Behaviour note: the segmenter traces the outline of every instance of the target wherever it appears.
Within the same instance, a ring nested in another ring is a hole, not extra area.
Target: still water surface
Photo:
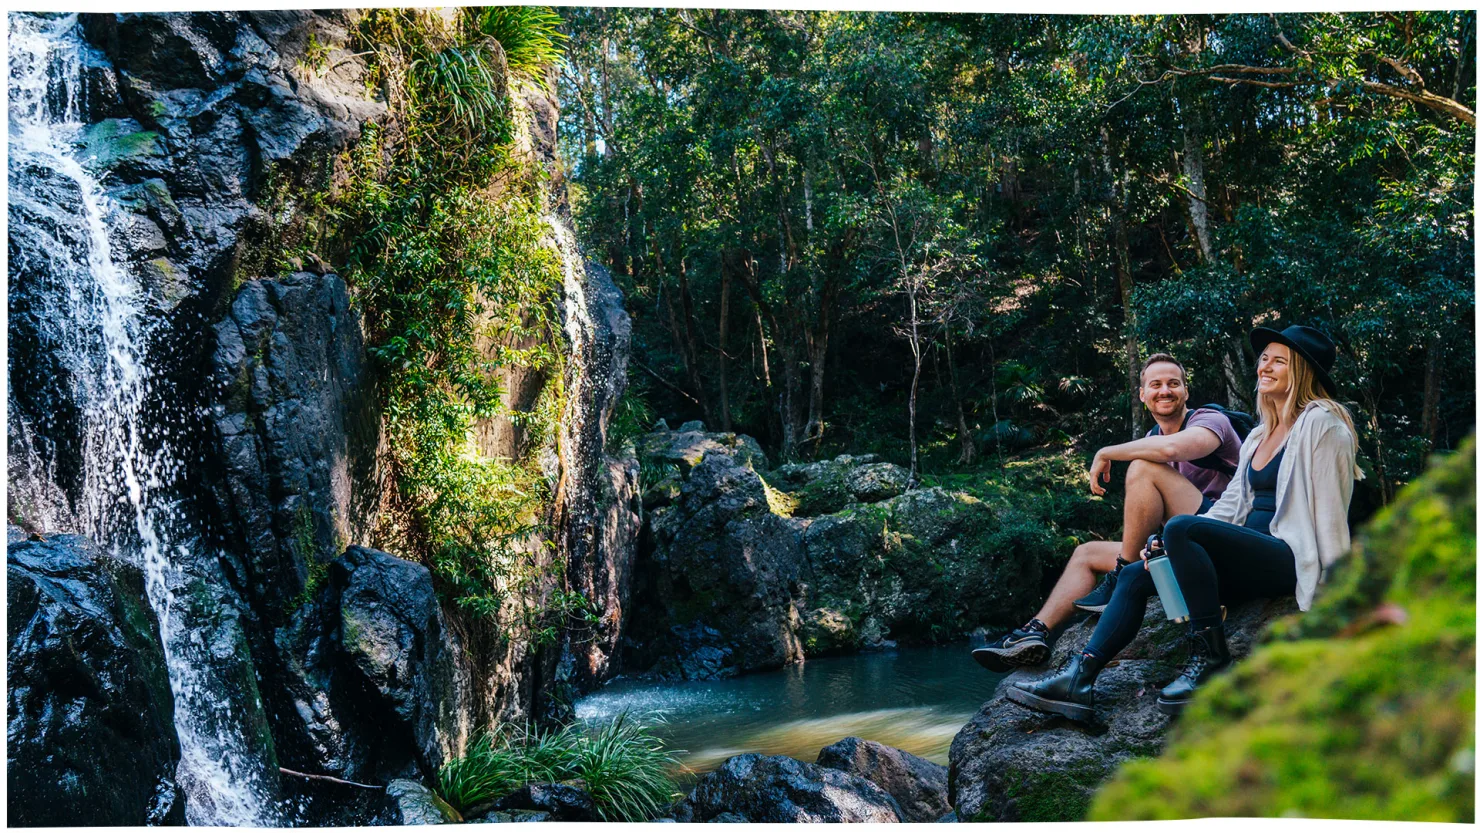
[[[951,740],[991,694],[1001,676],[985,671],[970,658],[968,645],[962,644],[810,660],[778,671],[758,673],[720,681],[668,683],[615,682],[576,703],[577,717],[599,723],[624,712],[646,721],[662,720],[653,728],[686,767],[700,773],[712,770],[731,756],[749,752],[785,755],[812,762],[821,748],[850,735],[885,743],[945,765]]]

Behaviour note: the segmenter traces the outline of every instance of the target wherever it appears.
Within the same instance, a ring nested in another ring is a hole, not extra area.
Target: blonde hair
[[[1291,349],[1288,366],[1290,385],[1289,395],[1285,399],[1282,407],[1276,407],[1273,396],[1259,392],[1257,399],[1257,407],[1261,423],[1267,426],[1266,436],[1287,423],[1293,426],[1294,422],[1311,402],[1319,402],[1340,419],[1349,431],[1354,455],[1358,448],[1358,436],[1352,416],[1346,407],[1332,398],[1317,378],[1309,362],[1295,350]]]

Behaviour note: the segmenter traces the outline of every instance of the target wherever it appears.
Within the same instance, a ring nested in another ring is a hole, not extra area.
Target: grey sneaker
[[[972,657],[987,670],[997,673],[1006,673],[1017,667],[1040,664],[1048,658],[1050,651],[1047,641],[1048,628],[1036,618],[1027,624],[972,652]]]

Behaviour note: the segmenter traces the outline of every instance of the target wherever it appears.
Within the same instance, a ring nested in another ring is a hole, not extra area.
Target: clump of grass
[[[622,714],[613,721],[595,728],[577,725],[546,731],[507,724],[481,735],[463,757],[445,763],[438,775],[438,793],[461,812],[498,799],[524,785],[579,780],[593,797],[597,815],[604,821],[641,822],[657,817],[678,795],[670,773],[679,764],[648,729]]]
[[[465,13],[474,29],[496,41],[502,49],[509,73],[531,81],[543,87],[546,83],[545,70],[560,60],[562,53],[562,44],[568,37],[558,30],[563,21],[552,8],[541,6],[502,6],[477,9],[466,9]]]

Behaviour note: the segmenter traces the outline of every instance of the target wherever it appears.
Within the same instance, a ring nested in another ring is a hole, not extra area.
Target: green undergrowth
[[[508,618],[512,609],[528,623],[537,612],[507,601],[527,598],[530,585],[560,570],[545,541],[553,486],[539,465],[537,450],[551,443],[563,402],[563,353],[558,310],[562,269],[545,221],[539,169],[522,159],[516,148],[516,96],[521,84],[535,83],[558,54],[557,17],[546,7],[520,10],[465,9],[449,14],[417,9],[371,9],[359,19],[350,47],[367,55],[366,87],[385,90],[391,114],[380,124],[367,124],[359,142],[342,158],[340,183],[327,209],[329,234],[315,242],[340,257],[369,331],[372,354],[381,369],[386,461],[394,488],[379,536],[389,545],[426,563],[460,605],[478,614]],[[523,430],[521,458],[492,458],[479,451],[475,429],[492,419],[506,419]],[[533,407],[516,411],[506,406],[498,371],[517,367],[547,380]]]
[[[678,766],[676,759],[648,729],[624,715],[596,728],[577,724],[548,732],[507,724],[480,736],[463,756],[447,763],[439,770],[437,788],[442,797],[464,814],[532,783],[573,783],[592,794],[599,819],[609,821],[643,822],[658,817],[678,795],[671,773]]]
[[[1044,566],[1056,577],[1076,546],[1090,540],[1113,539],[1122,526],[1120,489],[1114,485],[1105,497],[1094,496],[1089,492],[1087,476],[1088,460],[1066,444],[1044,446],[1002,458],[1000,466],[993,457],[981,468],[922,476],[922,484],[970,495],[998,509],[1010,509],[1049,534],[1053,540],[1053,563]],[[1117,478],[1124,476],[1122,471],[1116,471]]]
[[[1475,584],[1475,447],[1473,438],[1408,487],[1361,532],[1352,554],[1339,564],[1310,611],[1275,624],[1269,642],[1213,684],[1188,708],[1161,758],[1127,764],[1097,796],[1090,819],[1165,819],[1204,816],[1291,816],[1472,823],[1474,818]]]

